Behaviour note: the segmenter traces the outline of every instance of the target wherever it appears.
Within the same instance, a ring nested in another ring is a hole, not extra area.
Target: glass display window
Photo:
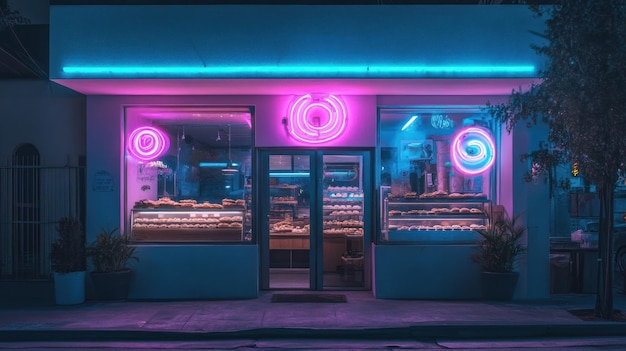
[[[195,107],[128,107],[125,112],[125,138],[126,168],[125,201],[127,217],[127,228],[135,242],[252,242],[251,217],[251,182],[252,116],[249,108],[235,107]]]
[[[475,230],[487,226],[487,213],[492,192],[496,145],[491,130],[490,118],[478,107],[422,107],[416,108],[379,108],[379,139],[380,229],[379,242],[400,242],[455,243],[478,240]]]

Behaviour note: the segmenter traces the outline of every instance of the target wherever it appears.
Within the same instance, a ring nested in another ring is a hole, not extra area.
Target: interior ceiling
[[[250,109],[246,107],[226,106],[222,107],[210,106],[165,106],[155,107],[147,106],[145,107],[133,107],[126,110],[126,119],[138,119],[149,121],[154,125],[169,132],[172,136],[176,135],[182,141],[204,148],[227,148],[230,135],[232,148],[248,148],[252,145],[251,116]]]
[[[52,81],[86,95],[301,95],[314,92],[319,92],[348,95],[509,95],[513,89],[528,86],[537,79],[529,78],[453,79],[448,79],[57,79]]]

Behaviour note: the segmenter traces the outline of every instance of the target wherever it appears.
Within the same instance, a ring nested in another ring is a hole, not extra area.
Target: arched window
[[[40,169],[40,159],[39,152],[33,144],[22,144],[16,150],[12,159],[13,172],[12,177],[13,181],[12,198],[13,209],[12,214],[13,219],[12,244],[14,273],[17,279],[36,278],[41,259],[42,245],[39,226],[40,216],[40,193]]]

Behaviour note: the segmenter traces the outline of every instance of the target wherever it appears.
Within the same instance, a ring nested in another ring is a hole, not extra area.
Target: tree
[[[526,155],[537,170],[546,172],[563,163],[576,164],[583,178],[597,186],[600,203],[599,226],[599,270],[595,314],[602,319],[611,319],[613,315],[613,273],[612,266],[613,244],[613,201],[618,175],[626,158],[626,54],[626,0],[561,0],[553,7],[529,6],[538,16],[547,16],[545,32],[541,35],[546,41],[541,45],[532,45],[535,51],[546,58],[546,65],[539,73],[540,81],[532,85],[526,90],[514,90],[506,103],[487,106],[492,118],[506,125],[508,133],[520,123],[532,128],[541,123],[546,123],[549,129],[547,140],[539,149]]]

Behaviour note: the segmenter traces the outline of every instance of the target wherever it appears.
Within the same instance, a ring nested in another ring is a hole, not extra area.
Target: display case
[[[403,241],[437,243],[449,243],[472,242],[478,239],[476,230],[487,228],[488,222],[489,200],[480,194],[465,194],[457,196],[449,196],[433,198],[419,198],[389,197],[384,200],[382,209],[383,225],[382,241]]]
[[[325,271],[334,271],[338,266],[342,267],[344,275],[362,273],[363,257],[363,236],[364,232],[363,211],[363,191],[357,186],[329,186],[324,193],[322,212],[323,216],[323,230],[325,255],[324,264]]]
[[[270,268],[305,268],[309,267],[310,231],[309,205],[304,203],[299,207],[299,201],[304,201],[298,196],[302,191],[303,184],[299,184],[300,179],[281,177],[282,183],[278,184],[278,178],[275,184],[270,185],[270,202],[269,212],[270,234]],[[295,184],[287,183],[294,182]]]
[[[323,202],[323,224],[324,226],[323,235],[341,235],[349,237],[363,237],[363,193],[358,187],[330,187],[326,190]]]
[[[138,242],[239,242],[247,240],[247,229],[244,220],[246,213],[243,202],[226,201],[226,206],[214,204],[199,204],[187,205],[183,202],[176,203],[177,205],[168,206],[146,207],[142,203],[131,211],[131,236],[133,241]]]
[[[285,184],[281,185],[270,185],[270,218],[275,219],[282,220],[286,218],[292,218],[297,217],[298,204],[297,193],[300,187],[296,185]]]

